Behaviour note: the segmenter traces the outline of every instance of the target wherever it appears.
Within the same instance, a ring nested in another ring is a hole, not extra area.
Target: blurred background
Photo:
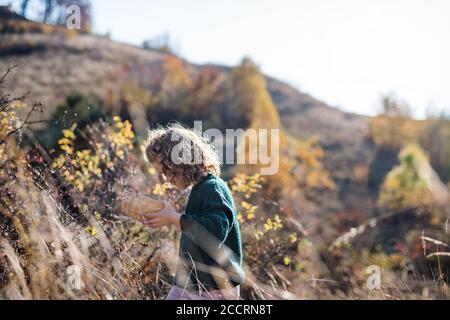
[[[450,61],[450,20],[445,16],[450,7],[448,1],[293,1],[182,1],[21,0],[0,2],[0,59],[1,89],[0,174],[3,184],[0,217],[5,255],[0,259],[0,275],[11,271],[12,277],[0,276],[0,291],[4,297],[91,298],[162,298],[167,291],[173,270],[176,233],[172,229],[156,233],[128,220],[119,230],[116,223],[121,214],[116,205],[126,186],[163,198],[168,196],[182,207],[184,196],[158,180],[154,171],[141,161],[141,147],[147,128],[175,121],[192,127],[195,120],[203,120],[203,129],[214,128],[277,128],[281,131],[280,170],[275,176],[258,176],[259,166],[224,166],[223,178],[231,185],[239,211],[249,279],[243,290],[243,298],[381,298],[385,299],[448,298],[450,169]],[[115,283],[111,288],[93,280],[90,287],[72,293],[50,279],[61,274],[49,272],[33,282],[28,275],[36,261],[30,260],[30,251],[63,268],[75,257]],[[45,243],[67,243],[55,249],[38,249],[24,239],[37,239],[53,228],[62,228],[69,234],[59,241],[51,231]],[[375,265],[381,269],[381,281],[376,288],[367,285],[367,267]],[[53,210],[59,219],[41,219],[39,228],[27,212],[46,214]],[[79,6],[79,29],[67,28],[73,13],[68,6]],[[125,252],[119,263],[113,259],[118,251]],[[42,285],[54,284],[49,294]],[[137,291],[128,292],[132,280]],[[52,195],[52,201],[35,199]],[[91,253],[99,249],[105,256]],[[131,255],[137,264],[129,265]]]

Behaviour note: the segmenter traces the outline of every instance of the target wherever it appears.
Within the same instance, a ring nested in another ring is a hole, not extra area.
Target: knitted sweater
[[[180,218],[181,235],[179,253],[179,259],[174,282],[176,286],[190,290],[213,290],[236,286],[243,282],[245,277],[242,267],[242,245],[237,214],[231,193],[225,182],[220,177],[210,174],[193,187],[190,193],[185,212]]]

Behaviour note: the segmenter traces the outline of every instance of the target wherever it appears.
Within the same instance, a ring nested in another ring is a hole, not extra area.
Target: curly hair
[[[173,176],[180,176],[186,184],[190,185],[198,182],[209,173],[219,176],[221,172],[220,167],[221,163],[214,147],[211,142],[201,131],[186,128],[176,123],[167,126],[149,130],[144,144],[146,160],[151,163],[158,161],[162,165],[163,174],[168,177]]]

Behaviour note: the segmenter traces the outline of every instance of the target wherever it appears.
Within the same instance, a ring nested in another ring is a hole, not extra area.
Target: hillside
[[[33,88],[32,99],[42,102],[49,110],[62,101],[64,96],[75,90],[103,97],[128,81],[137,81],[142,88],[150,88],[154,85],[158,72],[166,54],[112,41],[107,38],[85,34],[70,33],[65,30],[44,30],[44,33],[28,32],[18,34],[8,32],[0,34],[0,69],[4,70],[9,65],[14,64],[19,67],[20,72],[12,74],[7,84],[7,89],[13,93],[19,95]],[[274,78],[267,76],[268,89],[279,112],[283,123],[293,135],[302,137],[316,134],[328,140],[340,133],[338,140],[346,140],[365,131],[367,125],[364,117],[344,112],[328,105]],[[185,60],[185,66],[191,75],[197,74],[206,66],[191,64]],[[215,66],[222,73],[230,73],[230,67]]]
[[[74,91],[96,96],[103,100],[109,100],[125,85],[136,84],[145,90],[154,88],[161,74],[161,69],[167,54],[113,41],[105,37],[77,33],[66,29],[45,26],[26,21],[28,27],[15,32],[5,28],[0,35],[0,70],[4,70],[11,64],[17,65],[18,71],[11,74],[5,88],[14,95],[21,95],[31,90],[29,101],[41,101],[45,107],[47,115],[52,112],[58,104],[62,103],[67,95]],[[354,165],[361,162],[367,164],[371,150],[367,148],[364,141],[368,126],[366,117],[344,112],[328,105],[270,76],[266,76],[267,88],[278,110],[282,124],[290,135],[300,138],[318,137],[329,157],[325,157],[327,166],[336,178],[345,180]],[[230,73],[231,68],[224,66],[198,65],[183,61],[186,69],[190,76],[195,76],[207,68],[213,68],[219,72],[218,78],[223,82]],[[7,19],[2,19],[2,26],[6,24]],[[344,149],[348,152],[336,152]]]
[[[62,28],[14,19],[2,19],[0,37],[0,70],[4,70],[11,64],[17,65],[17,72],[11,73],[5,88],[14,95],[19,96],[31,90],[28,102],[41,101],[45,109],[35,120],[47,119],[57,106],[65,101],[66,96],[75,91],[94,96],[103,101],[117,101],[123,87],[136,87],[144,91],[154,91],[161,79],[168,54],[113,41],[106,37],[80,33]],[[355,166],[368,167],[372,157],[373,147],[367,143],[368,121],[367,117],[344,112],[306,94],[281,81],[266,75],[267,89],[278,111],[282,125],[289,135],[296,138],[305,139],[317,137],[325,152],[324,163],[336,182],[341,186],[341,199],[352,207],[361,203],[365,209],[371,201],[365,180],[355,186],[352,180]],[[190,78],[194,78],[200,74],[212,69],[216,73],[217,87],[222,88],[216,94],[226,93],[226,82],[231,74],[232,68],[228,66],[212,65],[196,65],[182,59],[184,68]],[[119,103],[110,103],[115,113],[120,111],[122,107]]]
[[[161,50],[147,49],[113,41],[109,38],[27,20],[0,6],[0,205],[0,252],[0,276],[0,298],[160,299],[167,294],[174,273],[178,234],[172,218],[159,225],[127,217],[128,201],[136,202],[140,194],[167,201],[175,213],[185,211],[188,191],[185,186],[198,184],[198,166],[160,162],[162,169],[142,158],[142,141],[149,127],[176,121],[191,127],[195,120],[203,120],[203,130],[279,128],[279,149],[270,151],[270,165],[278,165],[272,174],[264,175],[267,162],[226,163],[219,174],[228,184],[233,200],[242,236],[242,247],[247,278],[241,289],[244,299],[290,298],[412,298],[447,297],[448,265],[441,265],[440,256],[447,256],[450,160],[450,122],[443,118],[420,121],[414,119],[389,97],[382,104],[384,112],[373,118],[344,112],[262,72],[260,66],[247,56],[236,66],[194,64]],[[71,266],[82,266],[83,281],[88,284],[82,292],[68,292],[61,280]],[[383,267],[383,291],[367,287],[367,266]],[[175,129],[183,132],[211,155],[207,140],[189,130]],[[166,149],[167,135],[163,141],[149,144],[167,155],[175,150]],[[231,151],[249,157],[251,148],[244,143]],[[174,178],[190,176],[182,188],[173,188]],[[202,163],[210,169],[213,162],[215,174],[219,164],[214,160]],[[91,270],[101,275],[100,281],[84,271]],[[150,137],[157,136],[167,128],[154,130]],[[19,97],[27,93],[24,103]],[[229,141],[219,135],[219,141]]]

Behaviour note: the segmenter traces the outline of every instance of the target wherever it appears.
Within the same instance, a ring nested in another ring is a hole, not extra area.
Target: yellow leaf
[[[95,237],[97,233],[97,229],[96,231],[95,227],[88,226],[85,230],[85,231]]]
[[[73,131],[68,129],[64,129],[66,130],[63,130],[63,134],[65,138],[73,140],[75,140],[75,135]]]

